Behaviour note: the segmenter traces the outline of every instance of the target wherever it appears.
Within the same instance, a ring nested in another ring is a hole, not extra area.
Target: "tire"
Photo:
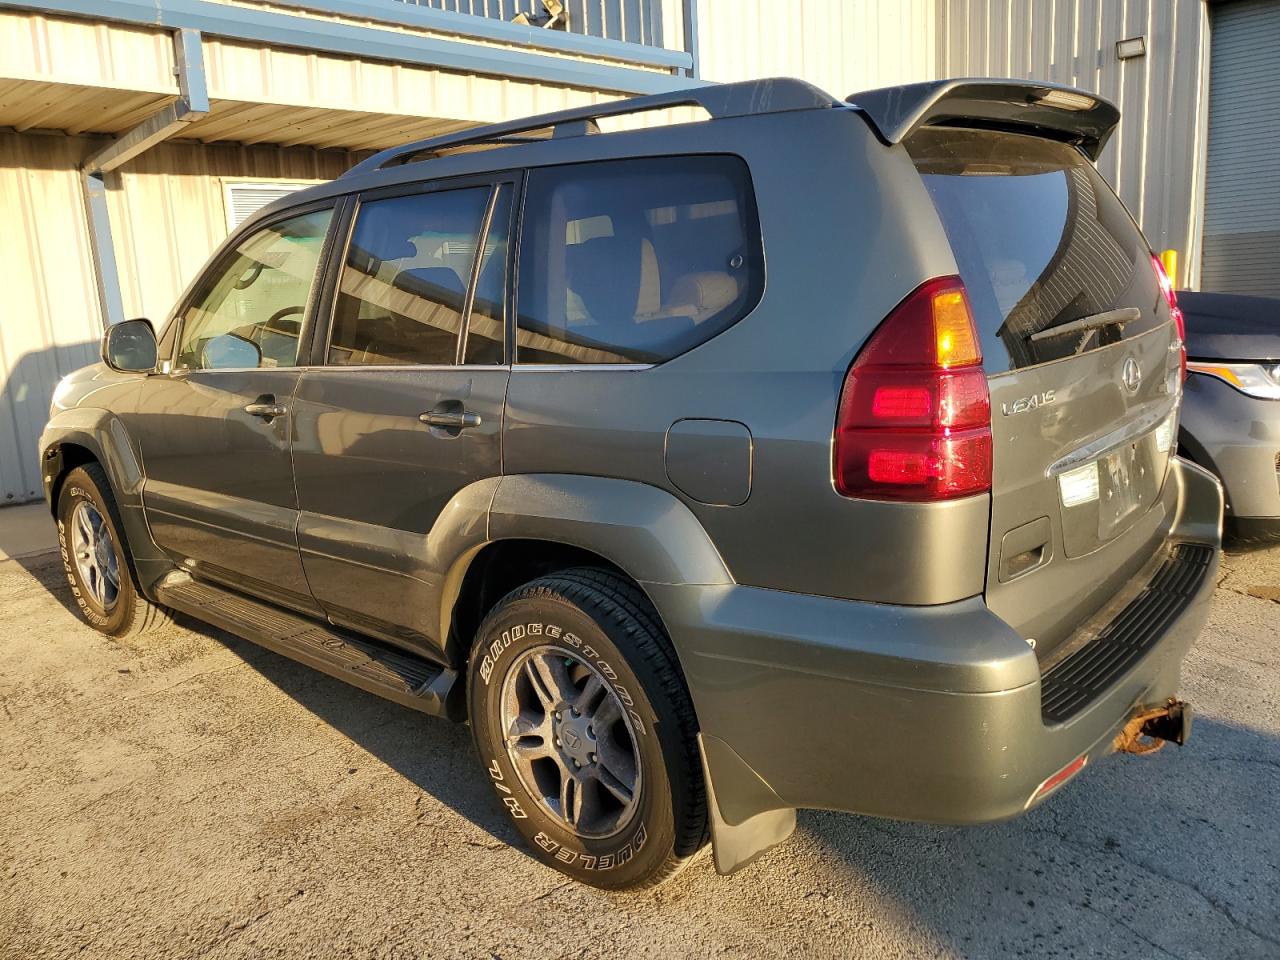
[[[150,602],[138,590],[126,536],[105,471],[95,462],[71,470],[60,489],[56,511],[60,552],[65,572],[74,597],[83,617],[92,627],[109,636],[120,638],[132,637],[171,622],[168,610]],[[76,532],[85,529],[84,523],[99,533],[94,542],[102,545],[100,550],[86,550],[87,539]],[[85,559],[86,551],[93,555],[91,563]]]
[[[607,890],[653,886],[671,877],[700,851],[707,839],[707,809],[694,710],[671,645],[651,604],[634,583],[595,568],[576,568],[540,578],[512,591],[491,610],[479,629],[469,669],[468,704],[475,743],[500,800],[536,858],[578,881]],[[506,731],[515,734],[508,750]],[[565,779],[575,779],[566,794]]]

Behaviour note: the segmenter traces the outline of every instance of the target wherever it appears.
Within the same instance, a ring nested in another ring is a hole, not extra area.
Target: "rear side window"
[[[757,216],[746,164],[734,157],[701,156],[636,159],[534,169],[529,176],[521,241],[518,304],[517,360],[523,363],[564,364],[659,363],[709,340],[745,315],[758,301],[763,285],[763,258]]]
[[[367,201],[361,204],[338,287],[328,359],[330,365],[454,365],[467,290],[490,192],[486,186]]]
[[[1152,268],[1148,245],[1124,206],[1086,158],[1070,145],[1027,135],[937,127],[918,130],[906,143],[942,221],[970,297],[982,340],[985,367],[991,372],[1024,367],[1080,353],[1148,331],[1162,321],[1156,313],[1161,297]],[[1111,324],[1076,333],[1031,339],[1038,332],[1125,308],[1137,308],[1141,314],[1122,324]]]

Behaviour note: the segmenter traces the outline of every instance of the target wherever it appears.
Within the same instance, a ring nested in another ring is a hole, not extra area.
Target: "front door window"
[[[297,364],[301,331],[332,211],[327,209],[280,221],[250,235],[208,275],[183,315],[176,368],[188,370],[292,367]]]

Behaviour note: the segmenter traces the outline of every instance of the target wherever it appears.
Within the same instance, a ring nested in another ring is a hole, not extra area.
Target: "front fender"
[[[116,501],[121,508],[140,505],[144,477],[139,456],[124,425],[116,415],[105,409],[89,407],[76,407],[57,412],[49,420],[39,440],[45,500],[53,507],[54,486],[60,479],[60,452],[63,445],[71,444],[86,448],[103,467],[111,480]]]
[[[137,448],[121,419],[109,410],[91,407],[75,407],[62,410],[53,415],[42,433],[39,444],[44,495],[51,510],[56,510],[57,487],[69,467],[64,452],[69,445],[83,448],[102,466],[110,482],[141,589],[150,598],[152,585],[173,567],[172,561],[154,544],[142,507],[142,490],[145,478]]]

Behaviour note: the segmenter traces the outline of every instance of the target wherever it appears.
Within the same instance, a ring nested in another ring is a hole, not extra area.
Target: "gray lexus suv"
[[[791,833],[799,807],[944,823],[982,823],[1021,814],[1113,751],[1140,753],[1187,737],[1191,711],[1177,696],[1181,663],[1205,618],[1218,560],[1223,493],[1213,476],[1175,456],[1184,359],[1177,301],[1137,226],[1092,164],[1119,119],[1114,106],[1081,90],[1008,80],[953,80],[866,92],[842,102],[800,81],[774,80],[698,88],[453,133],[375,154],[338,179],[275,202],[233,233],[158,330],[138,319],[108,328],[101,363],[72,374],[58,388],[39,455],[70,585],[88,622],[114,637],[145,629],[180,611],[414,709],[469,723],[494,794],[537,858],[581,881],[612,889],[660,882],[710,844],[721,873],[739,868]],[[601,133],[599,121],[676,107],[669,125]]]

